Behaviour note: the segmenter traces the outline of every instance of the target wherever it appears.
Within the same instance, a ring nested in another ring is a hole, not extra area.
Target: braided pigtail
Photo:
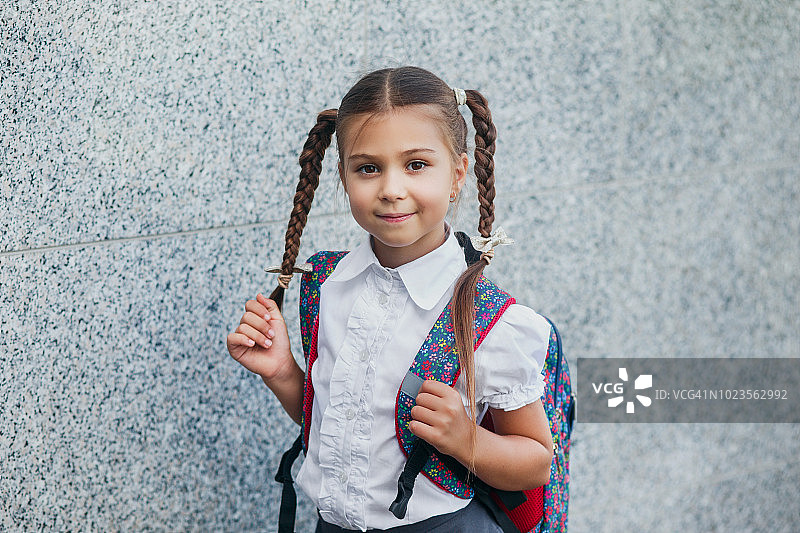
[[[299,180],[294,198],[294,206],[291,213],[285,239],[285,251],[281,265],[278,287],[271,293],[270,298],[276,302],[278,308],[282,310],[284,294],[293,273],[297,271],[295,265],[299,250],[300,238],[304,229],[319,181],[323,158],[335,131],[337,109],[329,109],[320,113],[317,117],[317,123],[310,131],[299,158],[301,169]]]
[[[469,405],[469,413],[472,420],[476,420],[474,344],[474,322],[475,318],[474,307],[476,285],[491,257],[486,258],[482,254],[481,259],[469,266],[456,282],[453,297],[454,311],[453,316],[455,341]],[[480,215],[478,230],[483,237],[489,237],[494,220],[494,159],[496,132],[486,100],[478,91],[466,90],[466,103],[472,112],[475,131],[474,171],[477,179],[478,196]],[[474,470],[474,452],[477,436],[477,429],[473,427],[469,469]]]
[[[474,170],[477,178],[477,182],[480,216],[478,230],[483,237],[489,237],[494,220],[494,200],[495,196],[494,177],[494,157],[497,134],[488,106],[487,100],[479,92],[472,90],[467,90],[467,104],[473,114],[473,124],[476,130],[474,155],[475,159]]]

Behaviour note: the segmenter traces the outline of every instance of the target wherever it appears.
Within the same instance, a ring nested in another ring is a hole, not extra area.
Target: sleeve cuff
[[[543,376],[539,373],[534,383],[518,386],[508,392],[494,394],[484,398],[485,404],[494,409],[501,409],[505,411],[510,411],[518,409],[539,400],[542,396],[544,391],[544,381]]]

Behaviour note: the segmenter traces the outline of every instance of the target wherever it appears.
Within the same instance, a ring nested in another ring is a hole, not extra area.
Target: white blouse
[[[395,400],[400,384],[428,333],[453,294],[454,282],[466,268],[463,252],[447,223],[448,237],[442,245],[422,257],[396,268],[384,268],[374,255],[369,237],[344,257],[321,287],[317,359],[311,372],[315,393],[307,453],[296,482],[316,505],[323,520],[347,529],[383,529],[416,522],[463,508],[469,502],[440,489],[423,474],[419,475],[404,519],[397,519],[388,509],[397,491],[397,480],[406,460],[395,436]],[[477,413],[484,413],[488,408],[516,410],[541,398],[544,388],[541,370],[547,350],[550,326],[546,319],[521,304],[510,305],[475,352]],[[461,377],[455,384],[468,406]]]

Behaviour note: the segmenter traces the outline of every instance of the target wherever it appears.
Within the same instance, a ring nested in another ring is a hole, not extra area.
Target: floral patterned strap
[[[416,437],[407,429],[411,418],[411,410],[415,404],[416,392],[423,381],[430,379],[440,381],[450,386],[454,386],[460,371],[452,318],[452,299],[444,309],[423,343],[402,384],[396,398],[396,432],[398,441],[404,454],[408,457]],[[507,294],[482,275],[476,286],[475,307],[475,326],[476,338],[474,347],[475,351],[502,314],[515,300]],[[461,498],[471,498],[475,492],[448,468],[434,452],[422,470],[428,478],[443,489]]]
[[[303,439],[303,449],[307,451],[310,428],[310,423],[314,392],[311,376],[311,370],[317,355],[317,333],[321,285],[348,251],[321,251],[310,257],[307,262],[311,264],[313,269],[302,276],[299,302],[301,335],[304,355],[307,363],[306,374],[304,386],[303,407],[301,422],[301,427]]]

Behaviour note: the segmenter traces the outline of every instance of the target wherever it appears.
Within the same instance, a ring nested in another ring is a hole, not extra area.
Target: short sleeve
[[[551,327],[548,321],[543,317],[524,305],[512,304],[506,310],[484,339],[475,354],[476,376],[476,403],[488,407],[510,411],[523,407],[540,399],[544,391],[544,382],[542,370],[547,352]]]

